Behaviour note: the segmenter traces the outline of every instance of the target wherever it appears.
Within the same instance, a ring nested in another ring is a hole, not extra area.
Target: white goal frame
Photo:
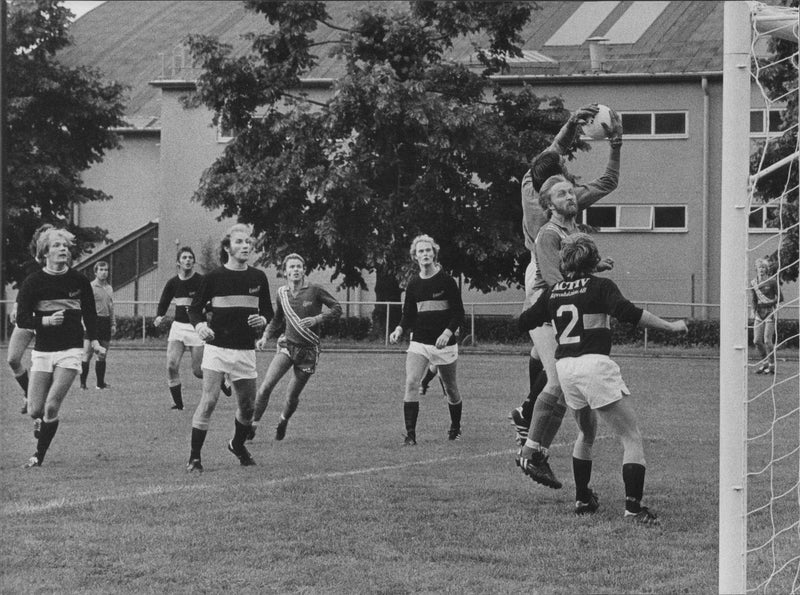
[[[749,211],[747,188],[752,181],[749,175],[750,144],[749,139],[749,115],[751,96],[750,62],[752,29],[756,27],[759,33],[796,41],[798,31],[797,12],[780,7],[763,7],[751,2],[738,0],[724,2],[723,82],[721,211],[720,322],[720,345],[719,544],[719,593],[745,593],[747,589],[747,458],[748,342],[746,319],[748,306],[745,288],[748,284],[746,268],[742,264],[748,260],[747,241]]]

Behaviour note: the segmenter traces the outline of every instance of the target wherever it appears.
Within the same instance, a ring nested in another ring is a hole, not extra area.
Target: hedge
[[[700,346],[719,347],[719,320],[687,320],[688,334],[678,334],[655,330],[648,330],[648,344],[693,347]],[[476,343],[526,344],[530,339],[517,329],[517,318],[509,316],[475,316]],[[320,336],[360,341],[384,339],[384,330],[381,324],[376,324],[368,317],[343,317],[323,324]],[[612,320],[611,326],[613,341],[616,345],[644,344],[644,330]],[[141,339],[142,317],[117,317],[116,339]],[[790,337],[781,347],[798,348],[798,320],[780,320],[778,324],[778,339]],[[159,328],[154,327],[152,317],[147,317],[145,325],[146,337],[165,338],[170,330],[168,323]],[[468,318],[466,326],[461,332],[462,341],[469,345],[469,334],[471,330],[471,322]],[[752,345],[752,329],[748,328],[748,343]]]

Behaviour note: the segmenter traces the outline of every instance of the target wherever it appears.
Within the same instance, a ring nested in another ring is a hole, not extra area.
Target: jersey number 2
[[[558,343],[563,345],[566,344],[580,343],[580,336],[571,334],[577,324],[579,313],[577,307],[571,304],[564,304],[559,307],[556,313],[557,318],[570,317],[566,325],[563,330],[558,336]]]

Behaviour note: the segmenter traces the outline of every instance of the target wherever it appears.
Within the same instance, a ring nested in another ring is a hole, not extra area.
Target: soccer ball
[[[582,126],[583,134],[588,137],[595,140],[606,138],[606,132],[602,125],[605,124],[610,128],[613,126],[612,121],[612,110],[607,106],[602,104],[598,104],[598,113],[590,120]]]

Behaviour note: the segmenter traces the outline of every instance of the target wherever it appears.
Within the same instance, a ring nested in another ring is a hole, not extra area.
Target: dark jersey
[[[575,357],[586,354],[611,354],[612,338],[610,327],[610,317],[633,324],[638,324],[643,311],[625,298],[612,280],[591,275],[560,281],[541,295],[535,304],[525,311],[520,317],[520,330],[527,331],[552,320],[557,340],[556,359],[567,357]]]
[[[97,340],[97,318],[93,290],[87,277],[69,268],[64,274],[52,274],[40,270],[28,276],[23,282],[17,298],[18,306],[17,322],[19,327],[37,331],[34,349],[38,351],[51,352],[83,347],[84,331],[85,326],[87,340]],[[42,326],[42,319],[60,310],[64,310],[64,320],[61,326]]]
[[[181,279],[178,275],[168,280],[163,290],[158,304],[156,316],[163,317],[166,313],[171,302],[174,301],[175,305],[175,310],[174,321],[182,323],[190,323],[188,311],[193,299],[199,290],[203,277],[201,274],[195,273],[186,279]]]
[[[204,310],[210,303],[211,318],[209,325],[215,336],[213,340],[205,341],[209,345],[233,349],[254,349],[254,342],[260,335],[259,331],[248,325],[247,320],[250,315],[260,314],[270,321],[274,315],[267,279],[263,271],[250,266],[242,270],[232,270],[223,266],[213,271],[204,277],[188,311],[191,324],[196,325],[206,321]]]
[[[417,275],[412,278],[406,290],[403,308],[402,318],[399,324],[404,330],[411,331],[414,341],[433,346],[437,339],[445,329],[449,329],[453,334],[448,342],[449,346],[456,343],[455,331],[462,325],[464,317],[464,307],[458,287],[453,279],[441,269],[430,278],[424,279]]]

